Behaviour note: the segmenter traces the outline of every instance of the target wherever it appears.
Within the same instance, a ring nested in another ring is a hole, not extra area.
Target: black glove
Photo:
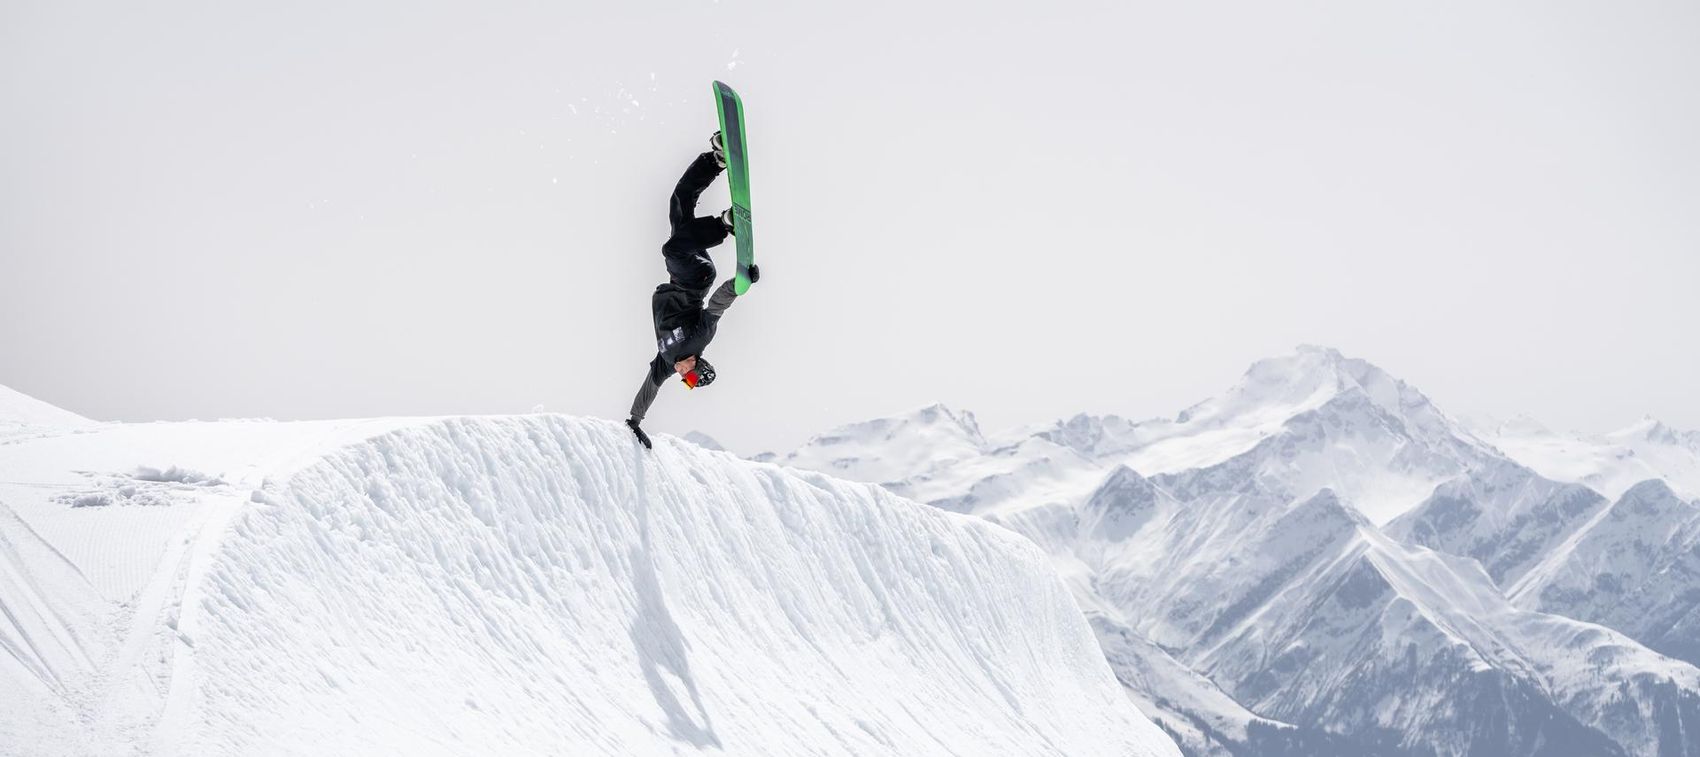
[[[759,266],[753,263],[748,270],[748,277],[751,284],[757,283],[760,277]]]
[[[633,432],[636,436],[639,442],[647,449],[652,449],[652,443],[649,437],[641,427],[639,421],[634,418],[628,418],[626,424]]]

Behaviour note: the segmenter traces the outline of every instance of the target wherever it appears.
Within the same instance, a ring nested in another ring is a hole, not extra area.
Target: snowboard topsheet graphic
[[[749,270],[754,261],[745,124],[743,108],[738,94],[727,84],[716,80],[713,85],[725,148],[737,254],[735,293],[742,295],[750,288]]]

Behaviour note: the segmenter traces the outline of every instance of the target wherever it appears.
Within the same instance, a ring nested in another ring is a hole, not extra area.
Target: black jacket
[[[660,386],[673,371],[673,364],[689,356],[701,356],[716,334],[719,320],[735,298],[735,280],[729,278],[714,293],[705,306],[701,294],[670,283],[658,286],[651,300],[658,351],[650,366],[649,379],[654,385]]]

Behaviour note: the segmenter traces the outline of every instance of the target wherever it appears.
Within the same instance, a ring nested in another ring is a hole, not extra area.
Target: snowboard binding
[[[723,169],[727,167],[727,160],[725,152],[724,140],[721,131],[716,131],[711,135],[710,140],[711,152],[718,166]]]

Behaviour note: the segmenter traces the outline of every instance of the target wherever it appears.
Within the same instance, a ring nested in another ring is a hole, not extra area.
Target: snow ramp
[[[157,722],[136,737],[140,752],[165,754],[663,754],[703,752],[741,754],[1175,755],[1175,747],[1123,695],[1076,604],[1037,547],[1001,527],[904,501],[874,487],[735,458],[665,437],[648,453],[616,422],[538,415],[422,421],[335,449],[267,480],[199,550],[183,577],[180,613],[163,615],[176,637],[169,684]]]

